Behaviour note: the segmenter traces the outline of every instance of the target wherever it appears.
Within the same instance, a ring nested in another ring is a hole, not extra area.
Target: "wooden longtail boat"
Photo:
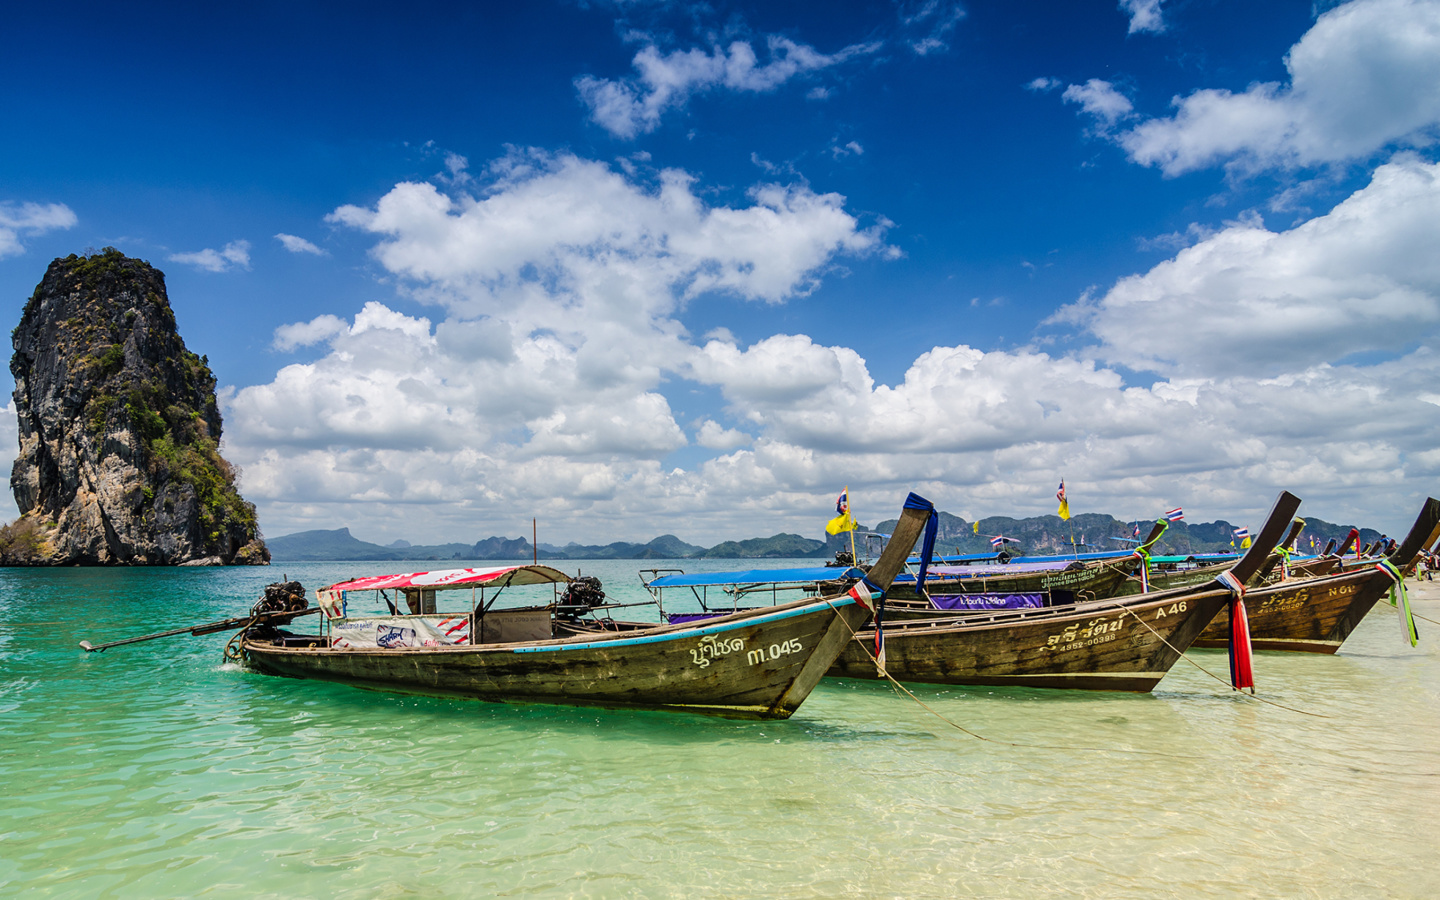
[[[917,595],[914,577],[902,575],[886,594],[886,615],[892,620],[927,619],[953,611],[962,614],[982,610],[1068,606],[1123,594],[1128,581],[1139,585],[1138,572],[1146,549],[1154,545],[1169,524],[1159,519],[1136,551],[1058,556],[1021,557],[1017,560],[997,563],[978,562],[963,566],[937,565],[930,568],[924,597]]]
[[[1246,606],[1253,648],[1258,649],[1334,654],[1359,623],[1394,583],[1373,558],[1367,564],[1324,576],[1292,579],[1249,590],[1246,595]],[[1404,541],[1388,561],[1401,570],[1412,565],[1421,550],[1440,537],[1440,501],[1428,497],[1415,523]],[[1228,632],[1228,612],[1222,611],[1194,642],[1197,647],[1225,646]]]
[[[497,700],[690,711],[737,718],[786,719],[798,708],[854,633],[870,615],[869,598],[889,585],[934,511],[928,502],[912,494],[899,520],[891,546],[872,569],[868,579],[846,593],[714,617],[698,622],[635,628],[617,633],[576,633],[556,624],[555,605],[519,610],[500,610],[482,604],[455,617],[484,643],[417,645],[419,633],[437,633],[421,620],[444,618],[437,614],[332,620],[329,637],[299,636],[270,629],[248,632],[240,639],[244,659],[252,669],[271,674],[345,682],[374,689]],[[566,575],[544,566],[520,566],[486,580],[484,574],[433,573],[340,583],[320,593],[333,609],[345,591],[385,587],[416,591],[423,611],[428,590],[453,591],[479,583],[491,586],[569,581]],[[344,637],[348,633],[376,637],[358,642]]]
[[[1018,561],[1000,564],[956,566],[937,565],[932,568],[924,586],[928,594],[1045,594],[1052,606],[1112,597],[1134,573],[1141,558],[1130,553],[1091,561],[1083,561],[1058,557],[1050,559],[1023,558]],[[887,594],[887,601],[895,612],[905,608],[928,608],[929,603],[917,595],[914,580],[895,584]]]
[[[1208,623],[1232,598],[1231,590],[1218,583],[1212,587],[1182,589],[1060,607],[884,623],[883,634],[885,669],[896,680],[939,684],[1020,686],[1149,692]],[[1259,569],[1301,502],[1293,495],[1283,491],[1249,551],[1227,571],[1241,584]],[[827,673],[833,677],[882,678],[871,649],[877,641],[874,628],[860,632]]]

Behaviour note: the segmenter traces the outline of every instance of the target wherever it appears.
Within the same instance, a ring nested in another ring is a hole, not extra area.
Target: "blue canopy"
[[[983,561],[994,561],[999,553],[993,552],[978,554],[948,555],[936,555],[932,558],[935,564],[961,563]],[[919,559],[918,555],[912,554],[906,562],[913,563],[918,563]]]
[[[649,582],[647,586],[652,588],[802,583],[846,579],[858,579],[864,576],[863,570],[853,567],[815,567],[775,570],[750,570],[688,574],[666,575]]]
[[[1240,554],[1234,553],[1196,553],[1185,555],[1168,555],[1151,557],[1151,563],[1177,563],[1189,561],[1204,563],[1219,563],[1238,559]]]
[[[1049,556],[1029,555],[1014,557],[1011,562],[1038,562],[1055,560],[1082,561],[1088,560],[1119,559],[1134,555],[1134,550],[1117,550],[1082,553],[1062,553]]]

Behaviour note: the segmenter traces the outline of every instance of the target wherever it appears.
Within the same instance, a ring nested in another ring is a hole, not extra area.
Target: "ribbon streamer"
[[[1230,591],[1229,612],[1230,619],[1229,654],[1232,690],[1248,689],[1254,694],[1253,667],[1253,654],[1244,599],[1245,587],[1229,570],[1217,576],[1216,581]]]
[[[1403,638],[1407,640],[1412,648],[1418,645],[1418,632],[1402,573],[1388,560],[1382,560],[1375,565],[1376,569],[1387,575],[1392,581],[1389,598],[1392,606],[1396,606],[1401,625]]]

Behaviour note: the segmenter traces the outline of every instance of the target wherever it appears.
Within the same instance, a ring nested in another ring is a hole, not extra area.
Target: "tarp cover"
[[[776,584],[804,583],[842,579],[857,579],[863,576],[863,571],[854,567],[815,567],[777,570],[751,570],[688,574],[665,575],[649,582],[648,586],[654,588],[732,585]]]
[[[1044,595],[1039,593],[1007,594],[982,594],[938,595],[931,594],[930,598],[935,608],[945,610],[978,610],[1040,608],[1044,606]]]
[[[411,587],[444,590],[484,586],[522,585],[552,583],[567,583],[572,579],[564,573],[546,565],[513,565],[490,568],[455,569],[365,577],[335,584],[326,589],[332,591],[385,590]]]

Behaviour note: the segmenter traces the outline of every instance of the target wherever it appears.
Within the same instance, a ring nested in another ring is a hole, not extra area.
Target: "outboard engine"
[[[573,617],[579,617],[604,604],[606,596],[603,590],[601,580],[592,576],[582,576],[571,580],[559,600],[556,610],[558,614]]]
[[[297,612],[306,609],[308,605],[303,585],[297,581],[287,581],[267,585],[261,598],[252,609],[252,615],[274,612]]]

